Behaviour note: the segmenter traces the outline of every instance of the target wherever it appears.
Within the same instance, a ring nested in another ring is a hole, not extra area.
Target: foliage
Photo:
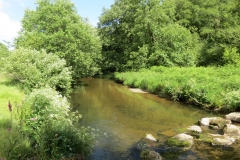
[[[4,59],[9,55],[9,51],[7,47],[8,46],[3,45],[5,44],[0,43],[0,70],[1,70],[4,64]]]
[[[62,93],[63,95],[68,96],[71,91],[71,82],[72,80],[70,68],[66,67],[66,63],[64,59],[61,59],[56,55],[49,53],[48,55],[45,50],[38,51],[36,50],[32,50],[21,48],[13,51],[10,55],[5,61],[5,65],[4,66],[5,70],[10,77],[15,81],[20,82],[22,88],[28,93],[34,88],[39,88],[49,86],[56,89]]]
[[[79,154],[87,155],[90,151],[92,147],[93,139],[93,135],[89,133],[89,129],[83,127],[79,129],[74,126],[75,122],[77,122],[81,116],[76,113],[70,113],[70,108],[67,99],[58,94],[57,92],[50,88],[42,88],[44,89],[35,90],[27,97],[25,103],[24,107],[30,108],[30,115],[29,119],[24,128],[25,131],[32,137],[31,141],[31,145],[35,147],[35,149],[41,153],[41,156],[55,158],[67,157],[75,154]],[[32,117],[35,120],[31,120]]]
[[[110,9],[104,9],[98,26],[99,34],[103,42],[102,52],[104,59],[104,69],[110,71],[114,70],[119,71],[136,70],[156,65],[167,66],[195,66],[222,65],[226,63],[224,55],[224,51],[229,48],[236,48],[239,52],[240,48],[239,27],[240,22],[239,1],[233,0],[228,1],[224,0],[216,0],[210,1],[198,0],[169,0],[165,1],[153,0],[121,0],[115,2]]]
[[[90,76],[96,74],[99,70],[99,63],[101,62],[100,49],[101,48],[100,41],[94,28],[85,20],[78,15],[75,7],[71,0],[37,0],[36,6],[37,4],[36,10],[26,9],[24,17],[22,20],[22,29],[20,32],[18,37],[15,42],[17,48],[22,47],[39,50],[45,49],[47,53],[53,53],[66,60],[67,66],[71,66],[73,71],[73,75],[74,79],[81,77]]]
[[[185,141],[180,141],[172,137],[168,139],[167,143],[169,146],[184,147],[189,147],[191,144],[189,142]]]
[[[122,81],[126,85],[133,87],[138,87],[146,90],[152,93],[158,94],[169,95],[172,99],[200,105],[206,108],[213,108],[217,110],[230,111],[240,110],[239,106],[240,102],[238,96],[239,98],[240,82],[240,72],[239,67],[231,66],[219,67],[221,68],[213,67],[197,67],[181,68],[175,67],[171,68],[159,67],[152,67],[150,70],[144,69],[138,72],[134,72],[116,73],[115,77],[118,81]]]
[[[39,159],[37,158],[46,159],[59,159],[73,156],[77,154],[85,155],[89,154],[92,148],[93,144],[94,135],[91,131],[91,128],[82,127],[80,128],[76,126],[78,120],[82,116],[75,112],[70,112],[69,104],[66,98],[61,96],[58,92],[53,89],[49,88],[43,88],[41,89],[36,89],[26,97],[24,104],[18,108],[18,112],[14,117],[15,120],[18,120],[15,126],[14,124],[10,131],[10,135],[7,136],[4,144],[6,147],[3,152],[3,156],[9,159],[13,158],[14,155],[16,159],[33,159],[31,158]],[[16,158],[19,154],[23,156]]]
[[[149,59],[151,66],[157,65],[166,66],[195,66],[197,63],[199,49],[197,48],[196,44],[198,44],[198,39],[197,35],[191,34],[190,31],[183,27],[177,24],[171,24],[154,30],[155,40],[154,49],[156,50],[150,55]]]
[[[199,65],[222,65],[223,61],[222,57],[226,47],[236,47],[239,51],[240,47],[240,41],[238,33],[239,33],[240,29],[239,27],[240,19],[238,15],[239,13],[239,1],[231,0],[228,1],[224,0],[214,0],[210,1],[198,0],[199,1],[191,0],[174,0],[176,5],[176,17],[175,22],[178,23],[187,28],[192,32],[197,33],[200,37],[203,44],[199,61]]]
[[[225,63],[226,64],[238,66],[240,65],[240,54],[238,53],[237,52],[237,48],[235,47],[233,48],[226,48],[223,55],[223,60]]]
[[[120,0],[122,1],[117,1],[112,5],[110,9],[104,9],[100,18],[100,22],[98,28],[100,37],[103,41],[103,46],[102,53],[104,58],[104,62],[103,64],[106,70],[115,70],[119,71],[136,70],[154,65],[174,66],[172,65],[181,66],[194,66],[198,57],[197,52],[198,39],[196,35],[192,35],[186,28],[177,24],[173,24],[174,15],[175,11],[174,6],[171,1],[167,1],[160,4],[158,0],[147,0],[149,1],[141,0]]]

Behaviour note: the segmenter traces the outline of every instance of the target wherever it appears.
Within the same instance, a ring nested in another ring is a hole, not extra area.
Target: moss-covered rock
[[[180,148],[178,149],[185,151],[191,148],[193,144],[193,137],[189,135],[182,133],[168,139],[167,144],[168,146]]]

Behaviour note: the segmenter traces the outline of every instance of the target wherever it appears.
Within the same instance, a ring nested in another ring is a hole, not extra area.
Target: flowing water
[[[71,102],[73,109],[78,110],[82,115],[81,124],[92,127],[96,129],[98,134],[95,147],[92,153],[88,158],[90,160],[138,160],[141,151],[146,148],[152,148],[159,152],[164,159],[188,159],[192,160],[201,159],[205,160],[222,159],[240,159],[240,155],[236,147],[215,147],[205,144],[195,144],[190,151],[177,154],[173,154],[170,152],[166,152],[166,148],[163,147],[167,138],[182,132],[190,125],[197,124],[198,120],[204,117],[212,117],[217,115],[192,106],[171,101],[166,99],[160,98],[158,96],[146,93],[133,93],[126,87],[116,83],[109,79],[100,77],[98,78],[91,78],[81,79],[80,83],[75,88],[71,96]],[[147,133],[151,134],[159,140],[159,142],[151,143],[144,139]]]

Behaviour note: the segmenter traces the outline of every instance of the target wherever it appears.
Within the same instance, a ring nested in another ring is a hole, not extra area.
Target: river
[[[133,93],[125,86],[118,84],[111,80],[102,76],[94,78],[89,78],[81,79],[80,83],[76,86],[71,96],[71,104],[73,109],[79,111],[83,116],[80,123],[95,128],[98,135],[96,139],[96,144],[92,153],[87,159],[92,160],[138,160],[141,150],[148,147],[153,148],[160,153],[163,158],[176,160],[185,159],[195,160],[198,159],[210,160],[215,159],[227,159],[234,154],[236,155],[232,158],[240,158],[237,147],[213,147],[209,145],[194,145],[191,150],[183,153],[174,154],[165,152],[164,144],[167,138],[175,135],[184,131],[187,127],[197,123],[200,118],[218,116],[214,113],[208,112],[196,107],[189,105],[171,101],[148,93]],[[153,143],[147,142],[144,138],[147,134],[151,134],[159,140],[159,142]]]

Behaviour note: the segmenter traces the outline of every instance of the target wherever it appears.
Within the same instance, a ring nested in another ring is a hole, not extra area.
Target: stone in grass
[[[227,115],[225,115],[226,119],[229,120],[237,122],[240,122],[240,112],[233,112]]]
[[[200,126],[194,125],[187,128],[187,133],[191,135],[198,135],[202,133],[202,130]]]
[[[182,133],[168,139],[167,144],[169,146],[176,148],[180,151],[184,151],[188,150],[192,147],[193,143],[193,137],[184,133]]]

